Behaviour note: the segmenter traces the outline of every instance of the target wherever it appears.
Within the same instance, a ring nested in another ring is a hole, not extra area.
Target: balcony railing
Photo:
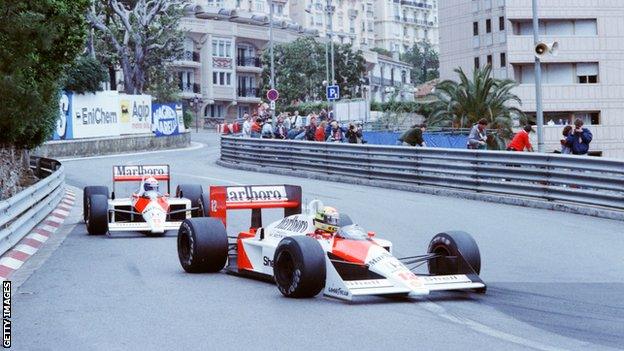
[[[259,93],[259,89],[255,88],[238,88],[238,97],[244,97],[257,98]]]
[[[237,57],[237,66],[257,67],[261,67],[262,65],[261,61],[259,57]]]
[[[201,90],[200,84],[196,83],[191,84],[189,83],[185,84],[181,83],[178,85],[181,91],[185,93],[194,93],[198,94],[202,91]]]
[[[184,51],[182,58],[183,61],[187,61],[200,62],[200,57],[199,52],[188,51]]]

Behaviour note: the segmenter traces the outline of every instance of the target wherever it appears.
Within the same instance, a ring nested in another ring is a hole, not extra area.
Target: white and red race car
[[[105,186],[88,186],[83,189],[83,216],[89,234],[101,235],[119,231],[138,231],[150,235],[162,235],[168,230],[177,230],[184,219],[207,215],[207,198],[200,184],[180,184],[176,189],[176,197],[170,197],[170,170],[169,165],[122,165],[113,167],[113,190],[109,199],[109,189]],[[167,192],[163,194],[157,191],[144,191],[145,181],[151,177],[161,183],[166,183]],[[118,196],[118,183],[134,182],[137,190],[126,196]]]
[[[391,241],[381,239],[352,222],[348,215],[341,214],[336,233],[319,233],[314,224],[315,214],[323,205],[315,199],[302,213],[301,187],[289,185],[269,185],[265,186],[211,186],[210,191],[209,218],[193,218],[184,220],[178,232],[178,256],[184,270],[191,273],[220,271],[225,267],[227,273],[273,280],[282,294],[288,297],[313,297],[322,291],[327,296],[347,300],[363,295],[406,296],[426,295],[433,291],[448,290],[472,290],[485,293],[486,286],[479,276],[481,262],[479,250],[473,238],[465,232],[451,231],[435,235],[430,243],[426,254],[401,258],[395,258]],[[227,211],[234,209],[252,209],[251,229],[229,238],[225,228]],[[261,208],[284,208],[284,218],[266,226],[262,225]],[[417,273],[418,267],[426,264],[428,268],[427,272]]]

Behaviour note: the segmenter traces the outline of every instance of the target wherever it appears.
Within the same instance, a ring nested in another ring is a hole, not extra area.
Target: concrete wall
[[[58,141],[49,141],[44,144],[33,151],[34,155],[45,157],[59,158],[66,157],[81,157],[102,155],[141,151],[149,151],[163,149],[181,148],[189,146],[192,139],[189,132],[171,136],[157,137],[152,134],[126,135],[126,136]]]

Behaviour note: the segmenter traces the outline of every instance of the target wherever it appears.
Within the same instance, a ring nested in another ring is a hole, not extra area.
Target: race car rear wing
[[[163,181],[167,183],[167,193],[170,193],[170,169],[169,165],[117,165],[113,167],[113,192],[115,192],[115,182],[140,182],[149,177],[153,177],[157,180],[162,182]]]
[[[219,218],[226,226],[227,210],[252,209],[251,228],[257,228],[262,227],[261,209],[283,208],[285,217],[295,214],[301,213],[301,204],[302,194],[300,186],[290,185],[251,185],[247,186],[210,186],[210,217]]]

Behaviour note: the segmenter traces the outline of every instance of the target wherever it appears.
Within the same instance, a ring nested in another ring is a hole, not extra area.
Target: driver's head
[[[159,184],[157,180],[153,177],[150,177],[146,179],[144,183],[144,190],[147,191],[158,191]]]
[[[332,207],[324,206],[321,210],[317,212],[315,217],[314,222],[316,228],[324,231],[332,233],[338,230],[339,217],[339,213],[336,209]]]

